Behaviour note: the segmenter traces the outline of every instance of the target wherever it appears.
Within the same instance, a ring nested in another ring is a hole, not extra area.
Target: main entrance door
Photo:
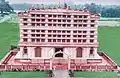
[[[69,57],[64,51],[64,48],[55,48],[55,50],[54,54],[52,58],[52,68],[54,68],[56,70],[67,70],[68,69]],[[68,56],[67,57],[66,59],[64,55]]]

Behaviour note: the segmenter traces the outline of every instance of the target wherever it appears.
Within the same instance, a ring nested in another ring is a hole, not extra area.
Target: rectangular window
[[[40,20],[43,22],[45,22],[45,19]]]
[[[23,21],[27,21],[27,18],[23,18]]]
[[[63,15],[63,18],[66,18],[66,15]]]
[[[68,15],[67,18],[71,18],[71,15]]]
[[[89,16],[85,15],[84,18],[87,18]]]
[[[26,42],[29,40],[27,38],[23,38],[23,41]]]
[[[81,40],[81,39],[79,39],[78,41],[80,44]]]
[[[35,40],[38,42],[40,42],[40,39]]]
[[[53,17],[56,17],[56,15],[53,15]]]
[[[53,30],[53,33],[56,33],[56,30]]]
[[[94,33],[96,31],[90,31],[90,33]]]
[[[51,37],[51,35],[48,35],[48,37]]]
[[[41,14],[41,17],[45,17],[45,15],[43,14]]]
[[[33,21],[35,21],[35,19],[30,19]]]
[[[83,39],[84,44],[86,41],[86,39]]]
[[[52,24],[48,24],[48,26],[52,26]]]
[[[74,22],[77,22],[77,20],[74,20]]]
[[[53,35],[53,37],[56,37],[56,35]]]
[[[82,27],[81,23],[80,25],[79,23],[79,27]]]
[[[36,34],[36,37],[40,37],[40,34]]]
[[[56,22],[56,20],[53,20],[53,22]]]
[[[93,43],[95,41],[92,39],[90,39],[90,43]]]
[[[48,15],[48,17],[52,17],[52,15]]]
[[[35,15],[38,17],[40,17],[40,14]]]
[[[41,39],[41,42],[45,42],[45,39]]]
[[[83,36],[82,35],[78,35],[79,38]]]
[[[35,42],[35,39],[32,39],[32,42]]]
[[[95,35],[90,35],[91,38],[95,37],[93,36]]]
[[[29,24],[25,23],[24,23],[25,26]]]
[[[48,19],[48,22],[52,22],[52,19]]]
[[[71,22],[71,20],[67,20],[67,22]]]
[[[62,39],[62,42],[65,42],[65,39]]]
[[[41,37],[45,37],[45,34],[42,34]]]
[[[56,39],[53,39],[53,42],[56,42]]]
[[[77,33],[77,31],[73,31],[73,33]]]
[[[51,42],[51,39],[48,39],[48,42]]]
[[[76,38],[75,40],[74,38],[73,42],[77,42]]]
[[[62,32],[63,33],[65,33],[64,29]]]
[[[87,33],[87,31],[83,31],[83,33]]]
[[[67,35],[67,37],[70,37],[70,35]]]
[[[24,29],[23,32],[27,32],[28,31]]]
[[[51,33],[53,31],[49,30],[48,29],[48,33]]]
[[[61,22],[61,20],[58,20],[58,22]]]
[[[40,23],[37,23],[37,26],[40,26]]]
[[[32,26],[35,26],[35,23],[31,23]]]
[[[91,24],[91,27],[95,27],[95,25],[93,24]]]
[[[84,23],[83,27],[87,27],[86,23],[85,25]]]
[[[81,14],[79,17],[80,18],[82,18]]]
[[[31,32],[35,32],[35,30],[31,30]]]
[[[67,42],[70,42],[70,39],[67,39]]]
[[[53,24],[53,26],[56,26],[56,24]]]
[[[74,15],[74,18],[77,18],[77,15]]]
[[[62,35],[62,37],[66,37],[66,35]]]
[[[58,35],[58,37],[61,37],[61,35]]]
[[[92,23],[96,22],[94,21],[96,20],[91,20]]]
[[[28,34],[23,34],[23,36],[28,36]]]
[[[32,37],[35,37],[35,34],[31,34]]]
[[[77,35],[73,35],[73,37],[77,37]]]
[[[36,30],[36,32],[40,32],[40,30]]]
[[[62,17],[60,16],[62,15],[58,15],[58,18]]]
[[[83,38],[87,37],[87,35],[83,35]]]
[[[67,24],[67,27],[70,27],[71,25],[72,24]]]
[[[42,24],[42,26],[45,26],[45,24]]]
[[[36,19],[37,22],[41,21],[39,20],[41,19]]]
[[[66,20],[63,20],[63,22],[66,22]]]
[[[32,17],[35,17],[35,14],[31,14]]]
[[[58,39],[58,42],[61,42],[61,39]]]

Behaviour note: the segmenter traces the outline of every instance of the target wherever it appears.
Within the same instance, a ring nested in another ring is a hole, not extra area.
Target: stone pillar
[[[68,56],[68,71],[70,68],[70,58]]]
[[[52,58],[50,58],[50,70],[52,70]]]

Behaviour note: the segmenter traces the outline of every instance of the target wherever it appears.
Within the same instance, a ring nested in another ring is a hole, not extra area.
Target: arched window
[[[82,57],[82,48],[80,47],[79,46],[76,50],[76,57]]]
[[[94,48],[92,46],[90,49],[90,55],[93,55],[94,53]]]
[[[36,47],[35,50],[35,57],[41,57],[41,47]]]
[[[23,48],[23,54],[27,54],[28,52],[28,50],[26,46]]]

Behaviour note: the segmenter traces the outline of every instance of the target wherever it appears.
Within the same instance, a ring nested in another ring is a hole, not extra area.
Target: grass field
[[[76,77],[74,78],[118,78],[116,73],[110,72],[75,72],[74,76],[75,74]]]
[[[105,52],[114,60],[119,64],[120,64],[120,54],[119,56],[120,46],[119,48],[120,44],[120,27],[99,27],[98,30],[98,38],[99,36],[98,40],[100,44],[99,43],[100,47],[99,45],[99,51],[103,51]],[[19,41],[19,27],[17,23],[0,23],[0,59],[2,59],[6,54],[9,51],[10,45],[17,45]],[[75,74],[77,77],[82,76],[86,78],[91,78],[89,77],[94,78],[116,78],[116,74],[115,73],[107,72],[100,72],[102,73],[98,72],[94,73],[90,72],[76,72]],[[21,73],[16,72],[12,73],[13,72],[7,72],[3,73],[0,77],[0,78],[38,78],[35,76],[39,76],[40,74],[41,73],[33,72],[25,72],[27,73],[19,72]],[[102,75],[105,75],[106,73],[106,77],[102,77]],[[24,73],[26,75],[23,77]],[[43,73],[42,75],[44,75]],[[30,77],[29,76],[30,74]],[[17,77],[14,77],[15,76]]]
[[[0,78],[46,78],[46,76],[45,72],[3,72],[0,76]]]
[[[2,59],[9,50],[10,46],[13,45],[17,45],[18,44],[19,36],[19,28],[18,24],[14,23],[0,23],[0,59]]]

